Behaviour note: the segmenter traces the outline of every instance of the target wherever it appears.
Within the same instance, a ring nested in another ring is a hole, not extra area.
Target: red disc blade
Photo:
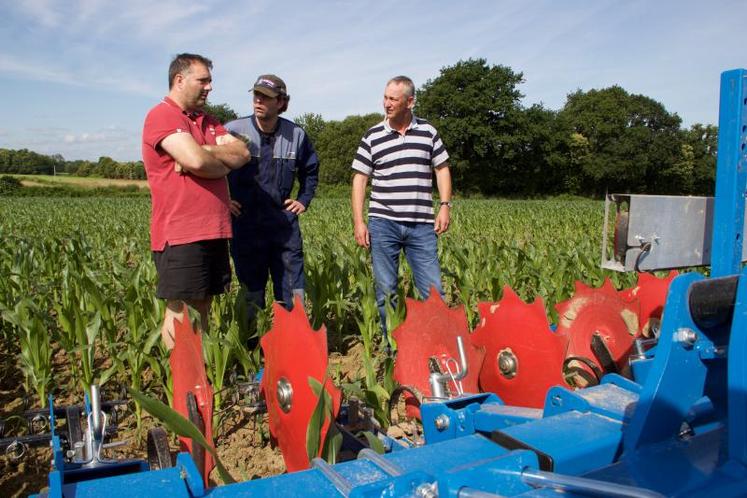
[[[608,371],[598,353],[593,352],[592,344],[595,334],[599,337],[619,372],[625,372],[628,366],[627,361],[632,349],[633,341],[639,330],[637,301],[627,302],[620,297],[607,278],[601,288],[591,288],[580,282],[576,282],[576,291],[570,299],[555,306],[560,317],[557,332],[568,336],[568,346],[565,358],[581,358],[597,365],[599,372]]]
[[[197,407],[205,425],[205,439],[214,448],[212,434],[213,400],[213,391],[206,374],[202,346],[201,333],[195,330],[189,319],[188,308],[185,303],[182,310],[183,318],[182,322],[174,318],[175,343],[169,359],[173,382],[173,409],[189,420],[189,412],[187,406],[187,393],[192,391],[197,402]],[[209,452],[205,452],[205,464],[202,473],[206,486],[208,483],[208,477],[215,464]],[[192,453],[192,442],[190,438],[178,437],[182,446]]]
[[[265,368],[260,387],[266,401],[270,432],[280,448],[288,471],[292,472],[309,468],[310,464],[306,448],[306,438],[308,425],[318,400],[309,383],[309,378],[314,378],[323,386],[333,399],[333,419],[338,415],[341,401],[341,393],[327,377],[327,342],[326,329],[323,325],[318,331],[313,330],[305,313],[303,303],[297,297],[293,310],[289,311],[275,302],[273,326],[261,339],[260,343],[265,356]],[[327,419],[323,425],[320,436],[321,443],[325,439],[331,420]],[[322,447],[320,443],[319,455]]]
[[[538,408],[543,407],[547,391],[550,387],[564,383],[562,371],[566,339],[550,330],[542,299],[538,297],[532,304],[525,304],[510,287],[506,286],[503,291],[503,298],[497,303],[479,303],[478,308],[481,319],[472,336],[473,343],[486,349],[485,358],[479,375],[480,385],[483,391],[496,393],[506,404]]]

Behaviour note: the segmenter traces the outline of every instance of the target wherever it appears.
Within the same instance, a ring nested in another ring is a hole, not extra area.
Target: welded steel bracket
[[[713,231],[714,197],[696,197],[608,194],[605,200],[605,218],[602,242],[602,268],[618,271],[648,271],[709,265],[711,261],[711,235]],[[742,250],[742,261],[747,260],[747,245]]]

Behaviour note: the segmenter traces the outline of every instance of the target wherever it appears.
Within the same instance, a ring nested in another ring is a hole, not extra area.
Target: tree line
[[[147,179],[142,161],[120,162],[106,156],[99,157],[98,161],[80,160],[65,160],[60,154],[50,155],[45,155],[24,149],[16,150],[0,148],[0,174],[31,174],[48,175],[63,174],[82,177],[89,176],[116,179],[131,179],[142,180]]]
[[[439,74],[416,90],[415,114],[430,121],[439,131],[448,151],[456,190],[464,195],[531,197],[562,194],[598,196],[606,191],[635,193],[713,195],[718,129],[715,125],[699,124],[683,129],[681,118],[650,97],[629,93],[620,86],[569,93],[562,109],[552,111],[541,104],[525,106],[520,102],[524,96],[517,87],[524,82],[523,74],[503,65],[489,65],[485,59],[469,59],[441,69]],[[341,120],[324,120],[321,114],[307,113],[295,119],[308,133],[320,158],[320,182],[327,185],[348,184],[351,176],[350,165],[361,138],[367,129],[383,119],[382,114],[353,115]],[[105,156],[97,161],[66,161],[60,156],[44,156],[26,150],[16,151],[0,149],[0,173],[52,173],[52,169],[73,175],[115,178],[145,178],[142,162],[119,163]],[[206,111],[225,123],[238,115],[226,104],[209,105]]]

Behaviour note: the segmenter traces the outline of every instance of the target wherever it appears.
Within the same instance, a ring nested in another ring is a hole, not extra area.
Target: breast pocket
[[[291,192],[293,187],[297,169],[297,162],[294,154],[289,154],[278,159],[279,167],[279,188],[282,194],[283,200],[289,198]]]

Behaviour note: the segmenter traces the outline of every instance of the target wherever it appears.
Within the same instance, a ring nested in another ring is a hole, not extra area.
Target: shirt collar
[[[412,118],[411,121],[405,131],[412,129],[414,129],[418,126],[416,118],[414,114],[412,114]],[[396,132],[389,124],[389,120],[385,118],[384,121],[384,126],[386,131],[391,133],[392,132]]]
[[[171,97],[165,96],[162,101],[167,104],[172,106],[179,110],[181,113],[187,116],[191,119],[195,119],[203,115],[203,111],[186,111],[181,108],[177,103],[170,98]]]
[[[257,123],[256,117],[253,113],[250,117],[250,121],[257,132],[263,135],[273,136],[276,135],[280,127],[281,121],[279,117],[273,130],[269,132],[265,132],[261,129]]]

